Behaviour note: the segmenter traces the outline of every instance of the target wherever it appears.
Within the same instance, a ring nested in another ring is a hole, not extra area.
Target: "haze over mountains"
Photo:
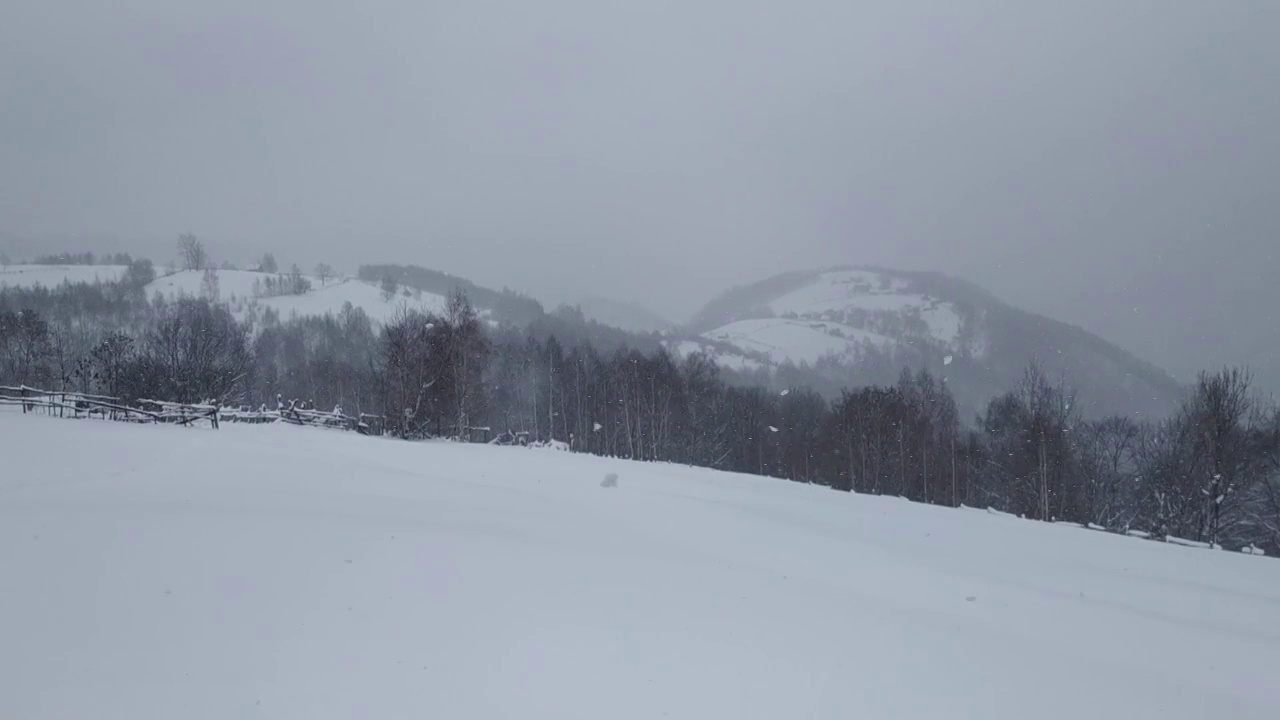
[[[1085,330],[1015,308],[970,283],[938,273],[917,273],[875,268],[834,268],[822,271],[784,273],[724,292],[679,327],[636,304],[596,298],[550,310],[514,289],[492,290],[453,275],[413,265],[363,265],[355,277],[309,278],[302,293],[262,293],[262,284],[273,275],[246,270],[217,269],[217,297],[241,317],[339,314],[346,304],[363,309],[376,323],[386,322],[407,308],[439,314],[452,290],[463,289],[492,326],[528,327],[539,322],[542,335],[585,333],[608,348],[622,344],[645,348],[663,344],[677,356],[704,352],[734,378],[775,388],[812,387],[831,397],[848,387],[894,384],[903,368],[929,369],[948,383],[966,417],[980,411],[988,400],[1014,386],[1032,361],[1076,391],[1080,410],[1087,416],[1114,414],[1160,417],[1176,407],[1183,389],[1170,374]],[[13,266],[0,271],[0,285],[57,285],[64,281],[116,280],[124,274],[124,266]],[[202,272],[180,271],[163,275],[146,287],[148,296],[207,295]]]
[[[1093,416],[1113,413],[1161,416],[1173,408],[1182,394],[1179,385],[1168,373],[1079,328],[1007,305],[973,284],[938,273],[914,273],[884,269],[844,268],[823,271],[787,273],[724,293],[696,316],[688,329],[697,336],[682,343],[684,349],[706,349],[727,365],[756,369],[803,363],[817,368],[818,375],[836,383],[891,384],[902,367],[927,368],[947,379],[961,407],[973,409],[1017,382],[1031,360],[1075,389],[1082,411]]]

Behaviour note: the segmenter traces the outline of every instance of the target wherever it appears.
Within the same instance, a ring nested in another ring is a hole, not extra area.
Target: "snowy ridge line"
[[[1160,536],[1149,532],[1135,529],[1113,529],[1091,522],[1084,524],[1067,521],[1052,520],[1048,524],[1097,532],[1102,532],[1119,536],[1161,542],[1184,547],[1202,549],[1224,550],[1223,545],[1191,540],[1169,535]],[[1026,518],[991,507],[981,508],[960,504],[956,509],[976,511],[1017,520],[1026,520]],[[1264,550],[1253,545],[1239,548],[1239,553],[1262,556],[1266,554]]]

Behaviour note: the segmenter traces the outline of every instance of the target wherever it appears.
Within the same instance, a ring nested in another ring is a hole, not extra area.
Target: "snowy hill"
[[[347,718],[351,717],[544,718],[1083,718],[1272,718],[1280,716],[1280,685],[1273,681],[1280,645],[1280,564],[1267,558],[1184,548],[1070,528],[671,465],[643,464],[544,450],[404,442],[289,426],[226,426],[220,431],[67,420],[0,412],[0,435],[14,448],[0,477],[1,654],[0,718]],[[94,460],[98,473],[55,458],[64,446]],[[607,472],[617,474],[617,488],[600,487]]]
[[[401,285],[393,298],[386,299],[379,288],[371,283],[349,278],[329,279],[323,284],[319,278],[306,276],[312,288],[304,294],[287,294],[264,297],[257,296],[266,280],[279,277],[273,274],[238,270],[217,270],[220,300],[229,303],[233,312],[242,317],[253,308],[259,311],[270,308],[286,319],[295,313],[299,316],[316,316],[339,313],[346,302],[364,310],[374,322],[382,323],[392,319],[403,307],[436,314],[444,310],[447,300],[443,296],[412,290]],[[198,271],[181,271],[174,274],[159,278],[147,286],[148,297],[158,293],[170,298],[182,295],[197,297],[202,295],[203,273]]]
[[[1132,413],[1162,415],[1172,409],[1183,391],[1169,374],[1078,328],[1013,308],[973,285],[935,273],[913,273],[881,269],[842,268],[823,271],[788,273],[726,292],[694,317],[687,335],[676,337],[670,345],[679,354],[702,350],[713,356],[726,368],[770,371],[786,364],[820,366],[815,374],[829,376],[833,386],[893,383],[902,367],[928,368],[947,379],[962,408],[975,413],[990,398],[1013,387],[1034,357],[1054,376],[1063,373],[1078,389],[1087,414]]]
[[[281,275],[254,271],[214,269],[218,282],[218,300],[229,305],[234,314],[241,318],[252,312],[261,313],[268,309],[276,311],[283,320],[293,316],[317,316],[340,313],[346,303],[363,310],[376,323],[386,323],[405,307],[431,313],[442,313],[448,301],[444,296],[399,285],[393,298],[385,298],[380,288],[374,284],[351,278],[329,278],[324,282],[314,276],[304,276],[311,286],[310,290],[301,294],[262,295],[266,281],[278,279]],[[0,286],[31,288],[38,285],[52,288],[67,282],[115,282],[125,274],[126,266],[100,265],[10,265],[0,270]],[[147,297],[161,295],[171,300],[181,296],[202,297],[205,293],[203,271],[179,271],[158,278],[145,287]]]

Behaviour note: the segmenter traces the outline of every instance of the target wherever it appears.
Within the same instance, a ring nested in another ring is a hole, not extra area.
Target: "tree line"
[[[1068,378],[1051,377],[1032,362],[1018,386],[990,400],[976,417],[963,417],[943,375],[905,369],[894,383],[849,388],[832,398],[801,386],[780,392],[728,382],[714,362],[700,353],[681,358],[656,345],[642,349],[615,342],[603,350],[586,335],[559,336],[544,325],[497,325],[456,290],[439,316],[407,311],[380,327],[350,304],[335,315],[280,320],[273,313],[239,322],[225,305],[204,298],[146,298],[144,287],[155,271],[135,260],[122,282],[0,289],[0,383],[99,393],[130,401],[140,398],[274,408],[282,399],[382,417],[387,433],[406,439],[523,433],[585,453],[717,468],[949,506],[987,507],[1027,517],[1167,535],[1231,547],[1254,546],[1280,554],[1280,412],[1253,392],[1247,372],[1233,368],[1200,375],[1177,413],[1160,420],[1083,417]]]

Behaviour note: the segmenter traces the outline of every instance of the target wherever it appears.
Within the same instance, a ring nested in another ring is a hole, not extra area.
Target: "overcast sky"
[[[265,248],[308,267],[321,259],[351,269],[364,260],[420,263],[489,284],[525,290],[550,303],[592,294],[639,301],[679,321],[724,288],[790,269],[856,262],[948,272],[978,282],[1014,304],[1084,326],[1180,374],[1225,362],[1276,363],[1280,284],[1280,2],[1265,0],[885,1],[605,0],[337,2],[263,0],[195,3],[143,0],[92,3],[6,2],[0,16],[0,248],[106,246],[165,253],[183,230],[205,237],[215,258],[242,262]]]

